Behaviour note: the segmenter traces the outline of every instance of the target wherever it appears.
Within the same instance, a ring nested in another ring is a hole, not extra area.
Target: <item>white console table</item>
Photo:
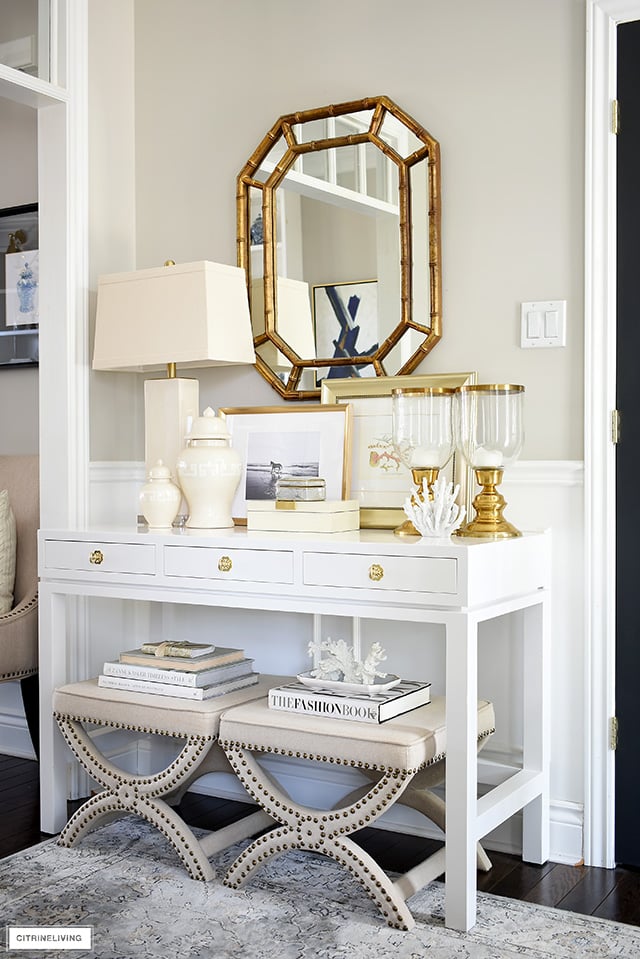
[[[120,529],[41,531],[39,536],[40,610],[41,780],[41,829],[56,834],[67,821],[67,749],[52,717],[52,689],[74,678],[67,671],[67,597],[94,597],[366,618],[443,625],[446,638],[447,756],[446,925],[464,931],[476,923],[476,842],[518,810],[523,809],[523,859],[542,864],[549,851],[549,631],[550,535],[537,532],[506,541],[398,539],[387,531],[365,530],[353,533],[316,535],[260,533],[237,529],[209,532],[180,531],[154,532]],[[476,755],[478,624],[515,611],[522,611],[524,635],[524,716],[523,768],[478,800]]]

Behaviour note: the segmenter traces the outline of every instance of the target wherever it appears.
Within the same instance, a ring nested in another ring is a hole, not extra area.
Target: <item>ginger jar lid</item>
[[[187,440],[228,440],[231,438],[226,426],[225,422],[222,418],[217,416],[212,408],[208,407],[204,411],[202,415],[194,420],[191,430],[187,437]]]
[[[149,470],[148,478],[153,481],[159,480],[162,481],[166,481],[171,479],[171,474],[169,469],[160,458],[155,465]]]

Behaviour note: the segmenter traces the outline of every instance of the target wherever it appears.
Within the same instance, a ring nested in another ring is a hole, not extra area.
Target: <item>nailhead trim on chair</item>
[[[279,747],[245,743],[234,740],[220,740],[220,744],[223,750],[237,748],[281,755],[293,758],[299,758],[316,761],[320,761],[357,768],[365,768],[375,771],[391,773],[396,776],[413,776],[424,769],[437,763],[446,758],[446,752],[438,754],[428,761],[410,769],[395,769],[377,764],[355,760],[342,759],[319,754],[284,749]],[[495,731],[495,726],[478,735],[478,743],[492,735]]]
[[[34,606],[37,606],[38,602],[38,596],[37,593],[23,604],[21,604],[8,612],[0,615],[0,624],[3,619],[15,616],[16,612],[19,610],[21,614],[29,610]]]
[[[37,674],[38,670],[36,669],[25,669],[27,670],[22,670],[5,673],[0,674],[0,682],[5,681],[21,679]]]

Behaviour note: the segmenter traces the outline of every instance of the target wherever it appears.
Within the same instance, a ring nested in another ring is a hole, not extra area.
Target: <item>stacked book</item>
[[[145,643],[139,648],[121,653],[118,660],[104,663],[103,672],[98,678],[98,686],[196,700],[210,699],[232,691],[254,685],[259,681],[259,674],[253,671],[253,659],[245,657],[244,651],[239,649],[184,642]]]
[[[370,687],[363,687],[367,692],[358,692],[350,683],[347,690],[341,690],[340,682],[329,682],[324,689],[317,682],[312,689],[303,680],[270,689],[269,694],[269,708],[328,718],[345,719],[368,723],[381,723],[430,703],[430,683],[402,680],[391,687],[374,690]]]

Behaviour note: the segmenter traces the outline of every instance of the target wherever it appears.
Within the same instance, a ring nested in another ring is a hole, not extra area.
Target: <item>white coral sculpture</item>
[[[411,521],[418,532],[424,537],[446,537],[459,527],[463,521],[466,513],[465,507],[458,505],[455,501],[459,491],[459,485],[454,486],[443,477],[439,477],[433,485],[433,498],[429,499],[428,490],[423,482],[405,502],[403,506],[404,512]]]
[[[373,643],[367,657],[363,660],[356,660],[352,648],[343,640],[333,640],[328,637],[325,641],[309,643],[308,650],[311,656],[317,654],[320,658],[318,666],[310,671],[311,675],[316,678],[366,684],[372,683],[376,677],[384,678],[387,674],[377,670],[378,664],[387,658],[386,653],[379,643]]]

